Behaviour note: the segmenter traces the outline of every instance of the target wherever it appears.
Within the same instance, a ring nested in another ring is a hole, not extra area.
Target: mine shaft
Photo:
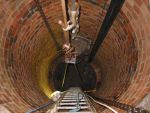
[[[148,0],[0,0],[0,55],[0,113],[150,113],[150,45],[150,1]]]

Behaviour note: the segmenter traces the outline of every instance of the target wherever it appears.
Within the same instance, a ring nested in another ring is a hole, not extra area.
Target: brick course
[[[9,112],[22,113],[30,109],[38,106],[48,101],[48,97],[42,92],[37,81],[39,76],[40,68],[42,60],[51,55],[49,62],[52,61],[56,54],[55,46],[50,37],[41,17],[40,16],[33,0],[10,0],[0,2],[0,50],[0,80],[1,84],[0,89],[0,102]],[[148,0],[139,0],[135,1],[131,0],[126,0],[121,12],[118,16],[107,36],[95,59],[99,66],[95,68],[100,68],[102,84],[96,94],[103,97],[112,99],[113,97],[117,97],[119,102],[121,102],[135,106],[142,100],[142,98],[148,94],[150,87],[150,68],[149,64],[150,56],[150,31],[149,23],[150,15],[150,9],[148,4]],[[110,0],[97,0],[96,4],[83,0],[79,0],[81,5],[80,26],[80,33],[86,35],[94,41],[95,40],[99,29],[109,6]],[[62,19],[62,14],[60,0],[40,0],[47,18],[60,46],[63,41],[63,34],[61,28],[57,23],[59,19]],[[117,109],[119,112],[124,112]],[[107,109],[105,112],[108,113]]]

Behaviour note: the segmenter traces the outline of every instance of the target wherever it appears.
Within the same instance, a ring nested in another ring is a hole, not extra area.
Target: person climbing
[[[79,19],[79,14],[80,6],[77,1],[78,0],[72,0],[72,4],[71,2],[68,3],[68,7],[69,21],[67,21],[67,25],[66,29],[64,26],[65,26],[63,22],[60,20],[58,22],[62,27],[64,31],[68,31],[72,30],[71,34],[72,33],[73,34],[77,34],[79,31],[79,21],[78,17]]]
[[[66,9],[66,4],[65,0],[62,0],[62,7],[63,11],[64,21],[60,20],[57,22],[61,25],[64,32],[65,38],[65,43],[63,45],[62,50],[64,51],[65,55],[65,62],[68,63],[75,63],[76,61],[76,54],[75,47],[73,47],[70,41],[69,32],[70,30],[71,32],[72,39],[74,39],[74,38],[77,34],[79,31],[79,18],[78,20],[79,15],[79,11],[80,7],[77,0],[68,1],[68,8],[69,20],[67,20]]]

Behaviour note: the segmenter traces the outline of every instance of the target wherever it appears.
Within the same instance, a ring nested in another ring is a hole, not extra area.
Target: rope
[[[82,81],[83,82],[84,82],[80,73],[78,69],[76,64],[74,64],[76,70],[79,76]]]
[[[62,83],[61,90],[63,88],[66,76],[68,67],[69,64],[67,62],[64,75]]]
[[[51,101],[47,103],[33,110],[25,112],[28,113],[32,113],[44,108],[53,103]]]
[[[76,108],[69,111],[69,113],[74,113],[78,112],[81,108],[80,103],[79,105],[80,100],[84,99],[83,98],[83,95],[84,94],[80,93],[78,93],[76,103],[77,101]],[[80,94],[81,94],[82,97],[80,99]]]
[[[55,96],[56,97],[59,92],[60,96],[66,92],[67,91],[62,92],[58,91],[54,91],[56,92],[52,93],[50,98],[55,102],[52,103],[52,101],[50,101],[47,103],[33,110],[25,112],[28,113],[32,113],[44,108],[51,104],[53,104],[57,102],[55,101],[54,101],[53,96]],[[61,98],[59,96],[59,98],[57,100]]]
[[[112,111],[112,112],[117,113],[119,113],[117,111],[107,105],[95,100],[94,98],[89,95],[87,95],[88,97],[96,103],[105,107]]]
[[[76,0],[72,0],[72,11],[75,11],[76,10],[75,5]]]
[[[84,91],[85,93],[96,92],[96,89],[92,89],[94,90],[90,90]]]

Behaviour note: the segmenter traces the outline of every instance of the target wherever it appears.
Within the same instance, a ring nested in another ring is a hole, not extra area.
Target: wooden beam
[[[66,5],[66,0],[61,0],[62,9],[64,22],[64,26],[66,29],[67,25],[67,15],[66,8],[67,10]],[[70,31],[64,31],[65,41],[66,44],[69,44],[70,43],[69,32]]]

